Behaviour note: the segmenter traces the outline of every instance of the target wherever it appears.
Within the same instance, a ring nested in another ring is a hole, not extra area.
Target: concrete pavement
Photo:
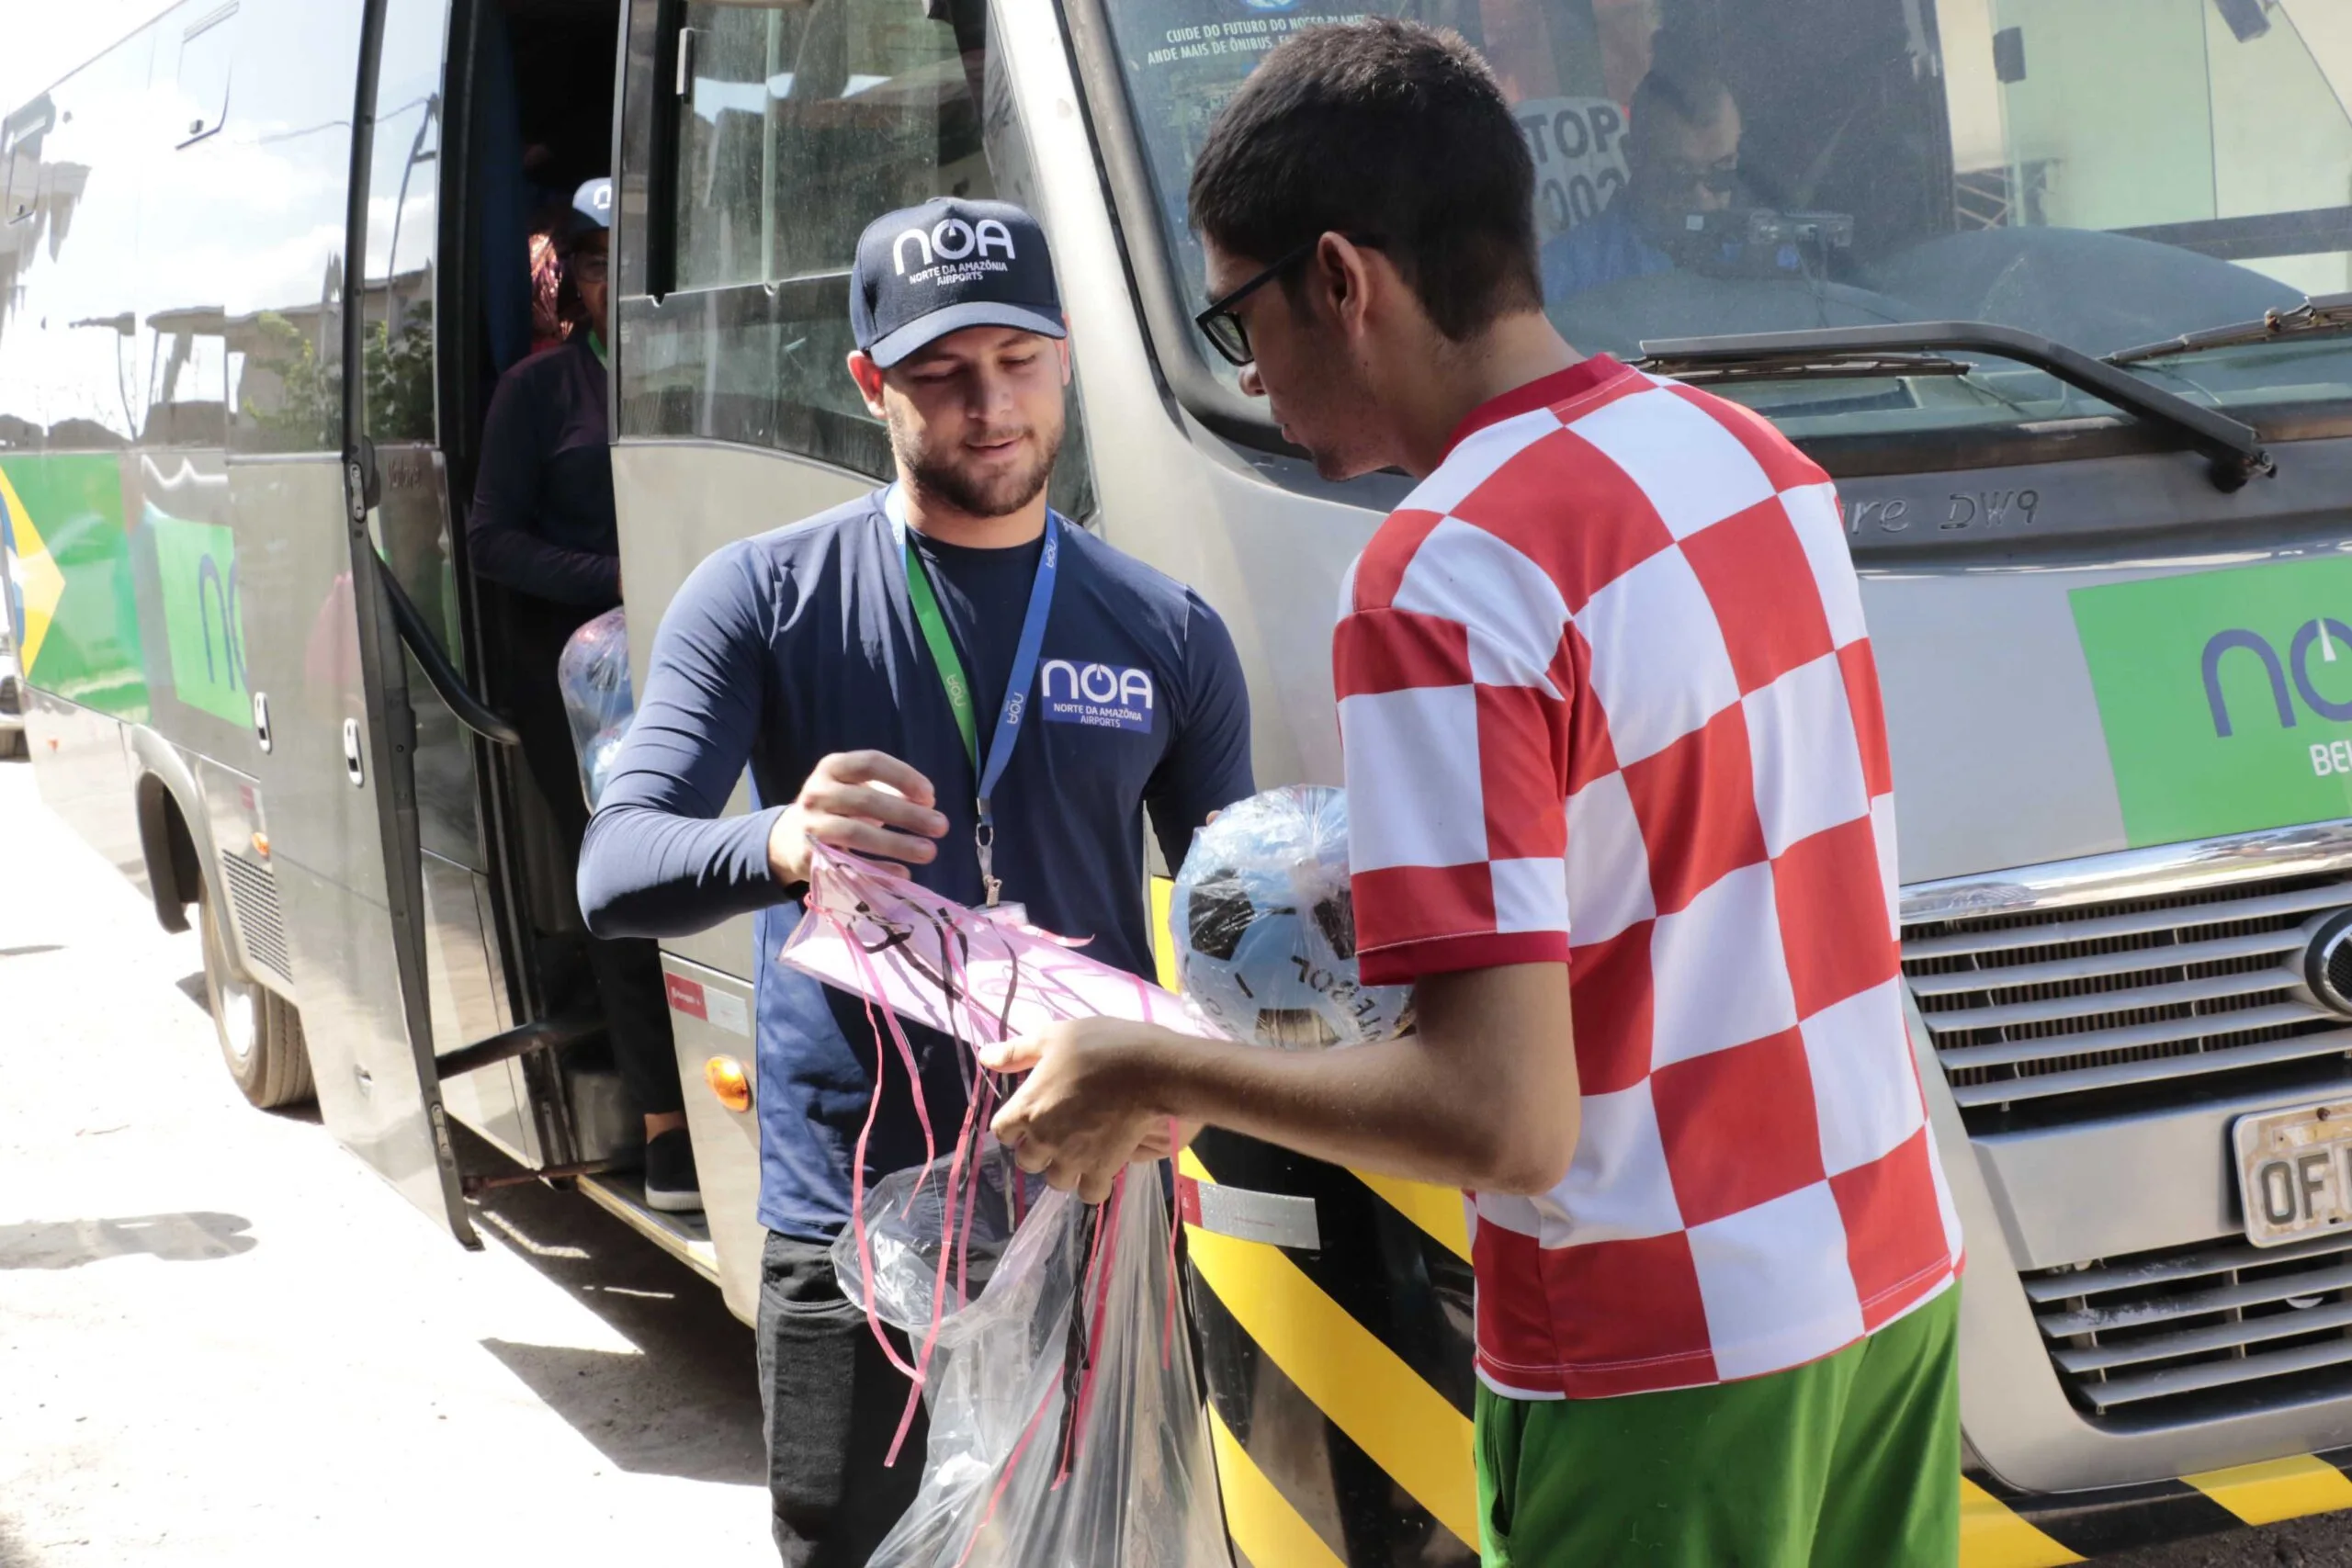
[[[494,1193],[481,1220],[488,1249],[469,1255],[435,1229],[306,1115],[264,1114],[247,1108],[222,1068],[202,998],[197,939],[161,933],[145,901],[39,803],[29,766],[0,761],[0,1563],[11,1568],[318,1564],[451,1565],[771,1563],[752,1338],[709,1286],[580,1198],[528,1185]]]

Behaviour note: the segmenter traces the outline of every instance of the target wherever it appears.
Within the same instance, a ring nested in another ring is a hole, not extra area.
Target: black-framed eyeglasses
[[[1669,160],[1659,165],[1660,183],[1665,188],[1679,192],[1705,191],[1713,195],[1729,197],[1737,193],[1741,172],[1738,156],[1734,154],[1704,165]]]
[[[1246,326],[1232,307],[1315,253],[1323,235],[1318,233],[1243,283],[1212,301],[1193,318],[1195,324],[1226,360],[1237,367],[1246,367],[1254,361],[1254,353],[1250,344]],[[1380,249],[1383,243],[1376,237],[1348,232],[1342,236],[1361,248]]]

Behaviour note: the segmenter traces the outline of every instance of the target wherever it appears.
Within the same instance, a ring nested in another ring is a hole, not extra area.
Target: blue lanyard
[[[988,906],[999,904],[1001,884],[993,873],[994,820],[991,799],[1012,756],[1035,675],[1057,570],[1063,519],[1049,511],[1044,540],[1001,710],[984,761],[978,754],[976,736],[971,732],[969,684],[947,634],[927,574],[911,544],[902,491],[896,483],[886,491],[884,507],[908,575],[910,600],[958,722],[959,731],[978,774],[975,840]]]

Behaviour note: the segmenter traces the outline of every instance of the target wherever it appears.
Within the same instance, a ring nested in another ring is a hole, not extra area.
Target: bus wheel
[[[227,1068],[250,1104],[267,1110],[311,1100],[315,1091],[299,1010],[263,987],[238,976],[229,959],[226,937],[209,893],[200,885],[198,901],[207,998]]]

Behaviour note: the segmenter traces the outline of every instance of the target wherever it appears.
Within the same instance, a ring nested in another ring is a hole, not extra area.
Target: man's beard
[[[919,491],[967,515],[978,518],[998,518],[1019,512],[1047,488],[1063,434],[1059,430],[1040,438],[1037,460],[1030,466],[983,479],[924,451],[915,432],[892,416],[888,424],[894,455]]]

